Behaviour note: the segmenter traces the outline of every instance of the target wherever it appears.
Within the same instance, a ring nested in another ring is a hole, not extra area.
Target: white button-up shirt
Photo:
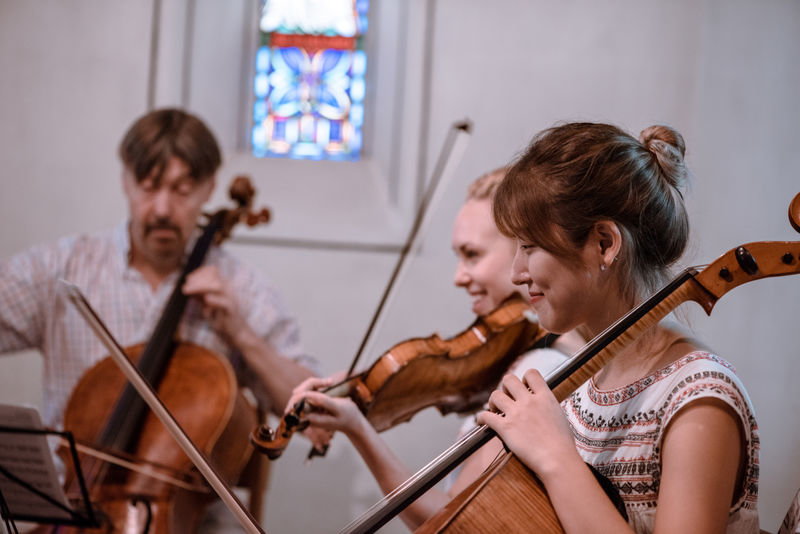
[[[39,349],[44,357],[44,420],[47,425],[59,426],[71,391],[86,370],[107,355],[104,348],[75,309],[69,304],[59,288],[58,279],[63,278],[78,285],[122,347],[143,343],[148,340],[172,291],[179,273],[174,273],[154,291],[137,270],[128,266],[130,243],[127,224],[123,223],[111,231],[63,238],[54,243],[34,247],[0,263],[0,353],[33,348]],[[297,323],[287,312],[279,295],[262,274],[238,260],[218,247],[212,247],[203,264],[217,266],[222,277],[229,282],[251,327],[281,354],[313,368],[315,362],[302,351]],[[178,339],[197,344],[229,358],[242,384],[251,387],[262,402],[267,402],[261,386],[244,365],[244,360],[204,319],[198,302],[190,301],[177,331]]]

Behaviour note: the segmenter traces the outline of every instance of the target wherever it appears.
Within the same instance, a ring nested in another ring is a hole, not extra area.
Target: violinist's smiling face
[[[157,169],[138,182],[130,169],[124,169],[123,180],[124,190],[129,204],[131,249],[131,264],[144,262],[158,270],[174,270],[180,266],[188,240],[196,226],[203,206],[210,196],[214,186],[214,178],[197,181],[190,176],[188,166],[179,158],[171,157],[160,174]]]
[[[461,209],[454,223],[452,238],[452,247],[458,258],[458,262],[454,278],[455,285],[464,288],[472,298],[472,311],[479,315],[485,315],[494,309],[504,300],[518,290],[511,281],[511,263],[514,256],[514,242],[500,233],[492,218],[491,201],[487,199],[472,199],[467,201]]]

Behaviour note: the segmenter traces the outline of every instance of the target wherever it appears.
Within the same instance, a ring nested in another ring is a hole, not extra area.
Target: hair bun
[[[672,187],[680,188],[687,182],[688,172],[684,161],[685,149],[685,143],[681,134],[671,127],[660,125],[654,125],[643,130],[639,136],[639,140],[646,150],[655,156],[662,175]]]

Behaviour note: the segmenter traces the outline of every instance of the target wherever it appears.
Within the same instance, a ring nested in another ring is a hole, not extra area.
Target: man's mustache
[[[151,223],[145,224],[144,231],[145,236],[149,235],[151,232],[159,230],[169,230],[175,232],[179,236],[181,236],[181,231],[179,227],[168,220],[161,220]]]

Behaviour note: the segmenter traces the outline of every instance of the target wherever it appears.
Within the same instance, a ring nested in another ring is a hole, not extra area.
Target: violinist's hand
[[[582,463],[575,446],[573,435],[562,409],[538,370],[532,369],[526,372],[522,381],[512,374],[504,376],[500,388],[492,393],[489,400],[489,409],[495,411],[485,411],[478,414],[477,422],[491,427],[513,453],[546,483],[548,478],[556,475],[562,467],[576,461]]]
[[[312,425],[305,432],[316,448],[320,448],[328,443],[324,439],[325,435],[309,430],[315,428],[322,429],[328,431],[327,438],[328,442],[334,431],[341,431],[350,436],[361,431],[364,425],[369,425],[366,419],[353,401],[346,397],[333,397],[319,391],[331,385],[338,383],[344,377],[344,373],[338,373],[327,378],[311,377],[300,383],[293,391],[286,408],[286,413],[291,412],[300,401],[305,401],[312,409],[302,417]]]
[[[252,332],[240,310],[239,304],[229,284],[221,275],[216,266],[205,265],[198,268],[188,275],[183,287],[183,293],[188,296],[198,298],[201,304],[204,316],[216,330],[225,335],[238,347],[237,338]]]

